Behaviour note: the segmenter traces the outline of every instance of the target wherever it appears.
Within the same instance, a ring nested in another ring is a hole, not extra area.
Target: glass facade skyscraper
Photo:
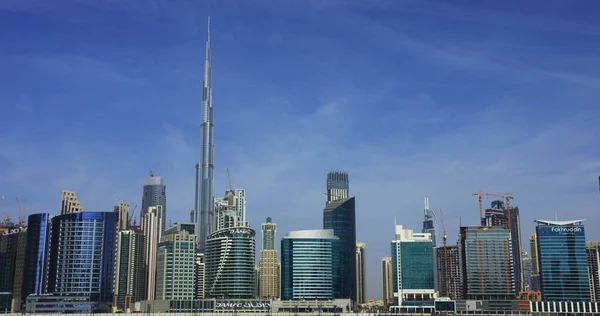
[[[585,234],[583,221],[550,221],[536,220],[537,247],[539,263],[542,297],[544,301],[591,301],[587,261]]]
[[[334,298],[337,273],[337,266],[339,262],[340,239],[335,236],[332,229],[325,230],[315,230],[293,231],[282,239],[281,246],[282,300],[330,300]]]
[[[166,201],[166,188],[165,183],[163,177],[155,176],[151,175],[145,179],[143,190],[141,216],[142,218],[148,211],[149,207],[156,206],[160,206],[162,211],[161,226],[162,231],[167,228],[166,223],[167,208]]]
[[[459,245],[461,274],[462,278],[462,298],[472,300],[509,300],[515,298],[515,287],[510,230],[495,226],[472,226],[460,228],[460,240]]]
[[[51,226],[51,218],[50,214],[44,213],[33,214],[28,217],[27,242],[26,251],[26,255],[23,290],[23,297],[25,298],[30,294],[42,294],[47,292],[47,269],[49,261]]]
[[[355,200],[353,196],[352,198],[334,201],[327,204],[323,214],[323,228],[333,230],[335,236],[339,238],[340,242],[340,261],[336,275],[336,283],[334,283],[334,298],[343,299],[350,299],[355,302],[357,297],[356,282],[356,258],[355,254],[356,242]]]
[[[395,230],[396,239],[391,242],[391,250],[394,304],[391,311],[412,312],[432,312],[435,298],[434,279],[433,246],[430,233],[415,233],[411,230],[402,229],[402,225],[396,225]]]
[[[93,302],[113,302],[113,286],[114,276],[118,214],[113,212],[81,212],[56,216],[52,218],[52,230],[48,285],[48,291],[57,295],[85,295]]]
[[[231,227],[214,232],[209,235],[206,241],[205,260],[205,296],[210,298],[239,299],[249,299],[255,297],[255,231],[249,227]]]
[[[333,172],[328,172],[327,175],[326,190],[327,198],[326,202],[329,203],[339,200],[344,200],[349,198],[349,177],[347,172],[341,172],[335,171]]]

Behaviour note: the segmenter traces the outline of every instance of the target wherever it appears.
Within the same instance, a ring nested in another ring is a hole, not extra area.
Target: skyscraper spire
[[[201,134],[200,153],[200,161],[196,166],[196,191],[195,197],[196,229],[195,233],[197,237],[198,245],[199,249],[204,250],[205,241],[207,236],[212,232],[214,219],[214,202],[213,189],[214,159],[213,128],[212,87],[211,59],[210,36],[210,18],[209,16],[207,28],[206,54],[202,95]]]

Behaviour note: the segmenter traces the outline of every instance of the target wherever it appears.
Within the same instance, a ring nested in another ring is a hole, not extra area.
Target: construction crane
[[[159,162],[161,161],[157,162],[154,168],[150,170],[150,177],[154,177],[159,168],[160,168],[161,162]]]
[[[18,208],[19,213],[18,224],[19,227],[25,227],[25,215],[24,217],[26,206],[26,200],[23,201],[23,205],[22,206],[18,197],[16,197]]]
[[[510,230],[512,226],[511,225],[511,219],[510,206],[511,202],[514,198],[514,196],[510,193],[491,193],[485,192],[479,191],[481,192],[475,193],[474,192],[473,196],[478,196],[479,205],[480,213],[480,219],[483,219],[483,206],[482,197],[485,196],[491,196],[504,198],[506,202],[507,206],[507,213],[508,229]]]
[[[138,205],[137,203],[134,207],[132,212],[130,216],[129,217],[129,223],[131,227],[132,220],[133,218],[133,226],[137,225],[136,224],[136,219],[134,217],[136,210],[138,206]]]
[[[227,175],[229,191],[233,193],[234,192],[231,179],[230,172],[229,168],[225,169],[227,170]]]
[[[449,294],[448,270],[447,253],[447,234],[443,215],[443,211],[440,207],[440,215],[442,224],[443,232],[443,243],[444,251],[443,249],[444,267],[444,273],[445,291],[445,295],[448,296]]]
[[[2,205],[4,213],[5,219],[4,217],[4,222],[0,223],[1,224],[3,224],[0,226],[4,226],[7,227],[9,222],[10,222],[11,218],[8,212],[6,204],[6,200],[4,195],[1,196],[2,201]]]

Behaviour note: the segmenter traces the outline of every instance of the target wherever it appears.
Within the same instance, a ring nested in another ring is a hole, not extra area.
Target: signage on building
[[[251,300],[247,301],[243,300],[216,300],[215,311],[270,311],[271,307],[271,301],[261,301]]]
[[[23,231],[27,230],[23,228],[11,228],[7,229],[4,229],[0,230],[0,235],[7,235],[16,234],[22,231]]]
[[[541,231],[540,232],[546,235],[564,235],[579,236],[583,236],[584,234],[584,228],[581,226],[540,226],[537,228]]]
[[[236,227],[237,228],[232,228],[220,230],[211,234],[208,238],[211,239],[211,238],[228,237],[239,237],[254,236],[254,230],[250,228]]]

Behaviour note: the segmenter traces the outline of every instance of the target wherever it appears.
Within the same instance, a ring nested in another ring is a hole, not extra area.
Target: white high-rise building
[[[216,226],[214,231],[232,227],[248,227],[249,225],[246,219],[246,204],[245,189],[236,189],[234,190],[227,190],[223,198],[215,198],[214,204],[215,220],[215,224]]]
[[[357,292],[357,303],[362,304],[366,302],[366,247],[365,243],[359,242],[356,245],[356,278],[357,286],[356,284]]]
[[[142,217],[142,230],[144,233],[146,240],[146,261],[147,291],[146,300],[154,300],[156,291],[157,254],[158,246],[164,229],[162,226],[163,219],[162,221],[163,214],[161,205],[149,207],[146,213]]]

